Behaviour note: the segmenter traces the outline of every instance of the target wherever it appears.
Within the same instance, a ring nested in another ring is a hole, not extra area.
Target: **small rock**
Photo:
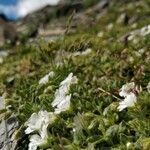
[[[126,13],[122,13],[124,14],[121,14],[117,20],[118,25],[119,24],[122,24],[127,25],[129,20],[129,18],[127,14]]]
[[[11,117],[6,120],[2,120],[0,124],[0,149],[3,150],[14,150],[17,143],[18,142],[14,140],[13,142],[11,139],[11,137],[14,132],[18,126],[18,123],[15,117],[12,115]],[[4,109],[5,107],[4,97],[2,95],[0,98],[0,109]]]
[[[96,35],[101,38],[102,36],[103,38],[104,33],[102,32],[100,32]]]
[[[4,58],[8,56],[9,55],[9,51],[4,50],[6,51],[3,50],[1,51],[0,52],[0,64],[2,64],[4,60]]]
[[[114,25],[111,23],[109,25],[108,23],[107,30],[110,31],[113,27]]]

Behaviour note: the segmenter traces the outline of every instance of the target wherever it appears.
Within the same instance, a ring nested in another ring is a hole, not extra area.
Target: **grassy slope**
[[[137,43],[131,41],[126,44],[117,40],[122,36],[128,32],[134,30],[133,24],[124,25],[116,23],[117,18],[119,17],[121,13],[126,12],[130,17],[133,16],[138,17],[135,29],[138,29],[150,23],[147,16],[149,15],[148,1],[144,0],[145,1],[136,2],[137,6],[133,3],[121,4],[123,2],[118,2],[114,5],[110,5],[108,9],[107,15],[103,16],[93,27],[89,29],[79,26],[77,33],[65,36],[63,39],[59,39],[53,42],[46,43],[43,41],[39,41],[35,46],[26,44],[14,48],[15,55],[10,55],[0,67],[0,93],[6,92],[8,93],[7,104],[13,106],[5,113],[9,116],[12,112],[16,115],[21,126],[33,112],[37,112],[42,109],[49,111],[52,111],[51,102],[53,101],[55,89],[57,89],[61,81],[71,72],[78,77],[79,81],[77,85],[73,85],[71,89],[72,97],[71,101],[72,107],[72,112],[61,113],[61,119],[53,125],[50,129],[52,140],[51,142],[53,149],[62,149],[62,142],[64,149],[90,149],[94,146],[99,149],[111,147],[111,149],[126,149],[126,143],[129,142],[133,143],[132,149],[150,148],[150,104],[149,95],[146,89],[147,84],[150,80],[150,61],[149,44],[150,36],[140,37]],[[141,85],[143,90],[138,97],[138,101],[135,107],[119,112],[117,111],[118,100],[107,94],[97,89],[101,88],[117,96],[118,96],[118,92],[122,85],[133,80],[137,85]],[[49,80],[47,84],[42,86],[38,84],[39,79],[52,70],[56,73],[55,77]],[[92,53],[85,56],[69,57],[69,54],[78,51],[83,51],[87,48],[92,48]],[[82,129],[75,133],[72,130],[75,125],[77,129],[80,123]],[[113,28],[108,31],[107,26],[111,23],[113,24]],[[101,31],[104,33],[103,37],[98,37],[97,33]],[[145,51],[143,54],[139,54],[138,51],[144,47]],[[73,122],[75,116],[78,121]]]

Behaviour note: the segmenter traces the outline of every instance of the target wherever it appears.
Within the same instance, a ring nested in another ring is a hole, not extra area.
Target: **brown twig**
[[[122,100],[121,99],[109,92],[99,87],[98,90],[99,90],[105,93],[110,96],[111,96],[116,99],[118,100]]]

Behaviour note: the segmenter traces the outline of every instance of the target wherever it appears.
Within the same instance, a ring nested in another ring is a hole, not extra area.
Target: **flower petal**
[[[137,99],[136,95],[134,93],[130,93],[130,94],[126,96],[126,97],[123,101],[119,102],[119,105],[117,109],[120,111],[121,111],[126,108],[129,107],[135,106],[134,105]]]
[[[53,71],[51,71],[51,72],[47,74],[42,78],[39,80],[39,84],[46,84],[48,81],[50,77],[51,77],[51,78],[55,75]]]

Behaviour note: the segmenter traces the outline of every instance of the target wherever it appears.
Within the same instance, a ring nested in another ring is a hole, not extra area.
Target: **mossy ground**
[[[79,82],[71,87],[72,99],[71,98],[72,111],[60,114],[60,120],[50,127],[51,137],[51,145],[52,149],[90,149],[109,149],[122,150],[127,149],[126,144],[131,141],[130,149],[150,149],[150,96],[147,91],[146,87],[150,79],[150,35],[137,38],[138,42],[128,41],[127,43],[120,41],[120,38],[127,33],[140,28],[149,24],[150,22],[148,15],[150,13],[148,0],[143,1],[122,3],[122,1],[117,1],[113,4],[109,6],[106,15],[102,16],[91,28],[86,28],[79,26],[77,32],[70,35],[66,35],[62,38],[51,42],[47,42],[40,40],[32,45],[27,43],[23,45],[13,47],[11,55],[4,60],[0,67],[0,94],[7,92],[6,104],[11,106],[5,115],[15,114],[19,122],[20,126],[24,124],[33,112],[37,112],[41,110],[53,111],[51,104],[54,98],[54,94],[60,83],[71,71],[78,78]],[[118,112],[117,108],[119,100],[106,93],[108,92],[119,97],[118,92],[122,85],[133,80],[137,85],[141,85],[143,90],[138,97],[137,103],[134,107]],[[125,24],[116,22],[121,13],[126,13],[130,17],[138,17],[134,23]],[[55,76],[45,85],[39,85],[38,82],[42,76],[54,70]],[[71,56],[74,52],[87,50],[86,49],[91,47],[92,53],[82,56]],[[18,149],[27,149],[24,143],[28,144],[28,137],[23,134]],[[97,34],[103,31],[103,36],[98,38]],[[73,133],[73,128],[80,128],[77,132]],[[141,49],[145,50],[142,54],[138,51]],[[113,24],[112,28],[108,29],[110,24]],[[100,88],[107,92],[101,92]]]

